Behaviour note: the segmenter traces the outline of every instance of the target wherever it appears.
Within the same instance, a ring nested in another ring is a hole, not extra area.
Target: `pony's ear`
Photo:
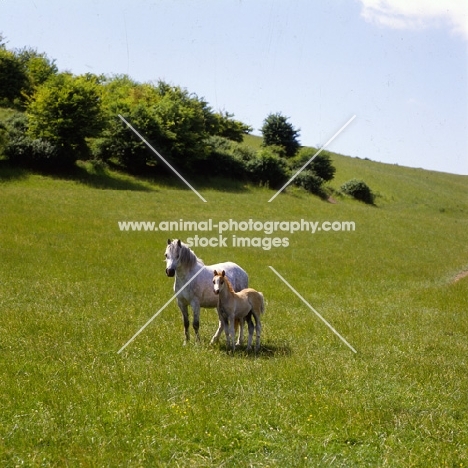
[[[216,270],[214,270],[214,276],[217,276],[218,274]]]
[[[181,241],[179,238],[177,242],[178,247],[181,247]]]
[[[171,243],[171,239],[168,238],[167,243],[169,246]]]
[[[222,273],[222,277],[225,277],[225,272],[223,269]]]

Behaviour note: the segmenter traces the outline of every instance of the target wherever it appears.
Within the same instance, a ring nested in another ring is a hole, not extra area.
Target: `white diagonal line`
[[[175,294],[159,309],[157,313],[156,313],[142,326],[138,332],[134,334],[130,340],[118,351],[118,355],[139,335],[158,315],[178,296],[197,276],[204,270],[201,267],[200,270]]]
[[[307,306],[326,324],[354,353],[358,353],[357,352],[333,327],[314,309],[302,296],[299,292],[295,289],[271,266],[268,267],[289,287]]]
[[[204,203],[208,201],[203,197],[200,194],[182,175],[173,168],[155,148],[125,119],[122,115],[118,114],[119,118],[145,143],[168,167],[196,194]]]
[[[356,115],[354,115],[351,119],[338,130],[307,162],[288,180],[268,202],[270,202],[274,200],[296,177],[312,162],[314,158],[322,152],[341,132],[355,119]]]

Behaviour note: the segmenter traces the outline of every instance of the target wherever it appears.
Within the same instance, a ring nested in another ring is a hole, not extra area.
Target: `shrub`
[[[69,166],[60,153],[59,149],[49,141],[38,139],[32,139],[25,134],[23,137],[10,141],[6,148],[5,153],[6,157],[13,163],[22,167],[27,167],[41,169],[58,169]]]
[[[49,140],[38,138],[32,138],[28,133],[28,118],[24,113],[16,112],[3,122],[4,144],[4,154],[7,159],[17,166],[48,170],[55,169],[62,169],[70,166],[75,162],[75,157],[69,152],[64,150]]]
[[[275,152],[265,148],[257,152],[254,158],[253,158],[246,163],[249,178],[254,182],[259,183],[274,188],[278,187],[286,181],[289,174],[287,164],[284,160],[278,156]]]
[[[129,169],[143,169],[148,165],[165,167],[158,157],[149,150],[116,116],[121,113],[154,147],[173,166],[179,170],[197,171],[203,161],[210,156],[211,145],[207,140],[214,135],[218,135],[235,140],[240,140],[249,127],[231,119],[231,114],[215,114],[204,100],[182,88],[170,85],[161,81],[156,85],[136,82],[125,76],[118,76],[106,81],[102,86],[103,107],[106,115],[107,124],[102,136],[102,141],[96,145],[95,154],[102,159],[117,158],[122,165]]]
[[[329,181],[333,179],[336,171],[336,169],[333,165],[330,155],[328,152],[323,151],[315,157],[305,169],[312,172],[325,181]],[[309,147],[302,147],[299,151],[296,157],[290,161],[292,169],[296,170],[300,168],[316,154],[317,150]]]
[[[375,197],[371,190],[364,181],[353,179],[343,184],[340,188],[342,192],[368,204],[374,204],[374,199]]]
[[[97,76],[89,75],[75,77],[69,74],[65,74],[55,75],[42,85],[37,87],[30,101],[27,109],[28,119],[28,134],[29,138],[49,141],[59,152],[59,157],[63,158],[59,165],[64,166],[74,162],[80,158],[87,159],[90,154],[87,142],[87,138],[98,136],[102,128],[102,117]]]
[[[245,163],[247,163],[248,162],[256,157],[256,153],[255,149],[250,146],[245,145],[241,144],[238,144],[233,146],[232,152],[235,157],[239,160]]]
[[[308,170],[303,170],[294,180],[294,184],[302,187],[309,192],[319,196],[322,198],[327,198],[327,194],[323,186],[324,180],[313,172]]]
[[[225,138],[217,136],[213,136],[207,139],[207,145],[210,150],[208,157],[198,163],[196,168],[197,172],[204,175],[215,176],[238,179],[245,179],[248,174],[245,161],[233,150],[239,145]]]

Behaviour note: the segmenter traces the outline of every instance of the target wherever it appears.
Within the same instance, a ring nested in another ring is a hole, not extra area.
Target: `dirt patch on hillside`
[[[468,277],[468,270],[460,272],[458,275],[456,275],[453,281],[454,283],[466,277]]]

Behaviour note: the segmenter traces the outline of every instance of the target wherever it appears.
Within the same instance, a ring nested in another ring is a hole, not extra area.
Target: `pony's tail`
[[[260,313],[263,314],[265,312],[265,308],[264,299],[263,293],[259,292],[259,293],[261,297],[261,308]]]

